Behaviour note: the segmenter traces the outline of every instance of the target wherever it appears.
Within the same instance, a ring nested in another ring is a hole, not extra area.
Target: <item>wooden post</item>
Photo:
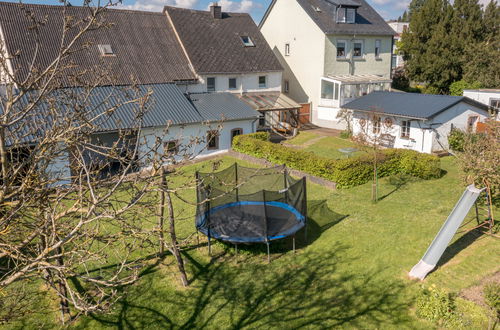
[[[160,187],[159,185],[160,193],[160,197],[159,212],[158,219],[159,241],[159,256],[163,255],[165,251],[164,230],[165,203],[165,191],[164,191],[166,183],[166,174],[163,165],[160,170]]]

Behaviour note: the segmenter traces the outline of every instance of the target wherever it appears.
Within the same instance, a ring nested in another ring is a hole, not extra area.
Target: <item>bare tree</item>
[[[351,118],[355,119],[356,130],[353,139],[363,150],[371,154],[373,165],[372,202],[378,202],[378,165],[381,160],[382,155],[379,150],[388,147],[393,147],[394,141],[394,131],[393,118],[390,117],[383,114],[383,111],[374,108],[372,111],[354,117],[351,113]]]

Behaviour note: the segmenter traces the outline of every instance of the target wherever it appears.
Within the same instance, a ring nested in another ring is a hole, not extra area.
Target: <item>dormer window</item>
[[[352,8],[346,7],[348,8],[343,7],[339,7],[337,10],[337,23],[355,23],[356,12],[356,8]]]
[[[111,45],[107,44],[102,44],[98,45],[99,50],[101,54],[101,56],[115,56],[115,54],[112,49]]]
[[[249,36],[241,36],[241,39],[243,43],[245,46],[246,47],[254,47],[255,45],[252,40]]]

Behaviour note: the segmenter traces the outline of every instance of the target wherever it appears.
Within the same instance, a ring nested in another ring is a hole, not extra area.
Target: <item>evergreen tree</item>
[[[467,59],[464,64],[464,80],[469,82],[476,81],[486,88],[500,88],[500,52],[499,48],[500,42],[500,8],[497,2],[492,0],[485,9],[482,20],[483,24],[483,29],[481,39],[474,43],[470,44],[466,51]]]
[[[408,22],[408,14],[406,10],[405,10],[401,18],[401,22]]]
[[[424,4],[427,1],[425,0],[412,0],[409,5],[408,12],[408,19],[410,19],[412,15],[418,11]]]

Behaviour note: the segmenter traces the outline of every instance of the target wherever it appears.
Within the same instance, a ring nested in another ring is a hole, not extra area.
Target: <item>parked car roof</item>
[[[417,119],[429,119],[461,102],[465,102],[483,110],[487,111],[488,107],[483,104],[466,97],[460,96],[436,95],[427,94],[409,93],[391,92],[375,91],[367,95],[361,97],[342,106],[342,108],[357,111],[371,112],[383,114],[387,114]]]
[[[337,23],[334,15],[336,7],[335,1],[319,0],[297,0],[304,10],[325,34],[352,34],[375,35],[386,35],[391,36],[396,33],[375,10],[364,0],[349,0],[350,6],[358,5],[355,23]]]
[[[95,82],[95,74],[102,78],[103,74],[109,77],[109,81],[101,83],[119,85],[163,83],[197,79],[170,24],[163,13],[158,13],[112,9],[105,9],[99,18],[109,26],[87,32],[73,48],[78,51],[70,55],[65,63],[73,62],[77,67],[66,71],[60,78],[63,87],[78,86],[77,82],[68,78],[71,74],[85,70],[87,79]],[[59,51],[63,29],[63,18],[70,16],[77,20],[89,17],[90,7],[38,5],[0,2],[0,22],[8,52],[12,57],[13,70],[19,80],[25,79],[29,71],[29,66],[35,54],[37,45],[37,36],[32,19],[43,22],[38,28],[40,44],[34,64],[37,69],[44,69],[55,59]],[[68,36],[74,35],[83,24],[79,24],[68,32]],[[113,53],[103,56],[101,47]]]
[[[214,18],[211,12],[165,6],[165,11],[169,16],[190,59],[195,69],[198,74],[220,73],[246,73],[261,72],[282,71],[283,68],[251,17],[247,14],[223,12],[220,19]],[[246,47],[241,37],[250,37],[250,45]]]

